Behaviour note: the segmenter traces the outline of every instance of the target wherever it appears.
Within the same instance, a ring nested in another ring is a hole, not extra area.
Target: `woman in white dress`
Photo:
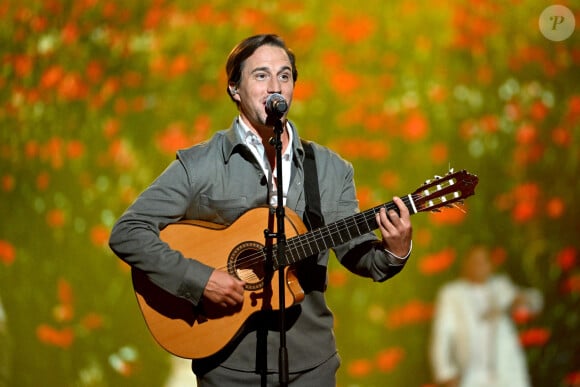
[[[461,277],[443,286],[437,297],[434,316],[430,357],[435,381],[444,387],[529,387],[530,383],[527,368],[525,355],[519,341],[518,334],[511,317],[513,308],[528,308],[530,312],[537,313],[541,307],[541,297],[537,291],[531,290],[524,291],[516,287],[507,276],[493,275],[488,250],[480,245],[471,249],[463,263]]]

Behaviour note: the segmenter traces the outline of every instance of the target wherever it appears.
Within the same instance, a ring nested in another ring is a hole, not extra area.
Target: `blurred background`
[[[343,363],[338,376],[339,386],[433,386],[427,355],[436,290],[456,275],[457,262],[471,244],[482,243],[491,249],[496,269],[523,286],[541,289],[546,307],[537,318],[517,318],[517,326],[535,386],[571,386],[580,383],[580,291],[578,181],[580,161],[580,4],[575,1],[558,1],[575,13],[576,31],[565,40],[548,39],[539,29],[540,14],[552,1],[516,0],[316,1],[198,1],[0,0],[0,293],[0,385],[19,386],[164,386],[171,372],[171,358],[151,339],[136,303],[127,266],[113,255],[106,244],[111,226],[140,191],[174,159],[176,150],[200,141],[229,126],[237,111],[226,94],[225,59],[233,46],[248,35],[266,32],[280,33],[297,54],[299,75],[291,116],[303,136],[331,147],[353,163],[362,210],[416,190],[426,179],[464,168],[480,177],[480,183],[463,208],[414,215],[414,253],[405,271],[381,285],[351,276],[333,260],[330,270],[329,302],[336,315],[336,334]]]

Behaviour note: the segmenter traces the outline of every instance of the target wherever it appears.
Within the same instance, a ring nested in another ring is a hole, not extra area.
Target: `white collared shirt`
[[[255,132],[250,129],[240,117],[238,117],[239,128],[241,128],[240,135],[257,160],[267,178],[270,193],[269,195],[270,205],[274,208],[277,204],[277,188],[276,184],[277,170],[275,167],[272,174],[272,171],[262,142],[262,138]],[[290,181],[291,167],[291,162],[293,154],[292,144],[293,140],[293,132],[291,127],[287,122],[286,127],[289,138],[288,145],[282,155],[283,193],[283,202],[285,206]]]

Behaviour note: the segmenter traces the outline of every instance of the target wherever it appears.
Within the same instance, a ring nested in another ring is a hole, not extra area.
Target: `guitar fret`
[[[376,223],[376,222],[373,222],[369,223],[369,219],[372,221],[374,221],[375,213],[374,211],[368,212],[370,211],[366,211],[362,213],[361,213],[359,218],[361,219],[358,223],[358,224],[360,228],[360,235],[370,232],[377,228]]]
[[[307,255],[305,256],[309,256],[312,255],[316,252],[314,248],[313,250],[312,243],[309,239],[309,235],[308,234],[303,238],[300,239],[305,239],[306,245],[308,247],[309,251],[309,253],[305,251]]]
[[[358,223],[357,219],[358,215],[355,215],[352,219],[351,223],[346,221],[343,223],[347,224],[346,231],[348,232],[349,236],[349,240],[360,235],[361,235],[357,224]]]
[[[333,235],[334,235],[334,230],[333,232],[332,227],[336,228],[336,224],[334,223],[333,223],[329,225],[325,228],[328,230],[328,237],[330,241],[332,246],[336,246],[336,245],[340,244],[340,241],[336,241]]]
[[[346,231],[347,240],[350,240],[359,235],[356,229],[356,215],[349,219],[343,219],[343,222],[341,222],[345,225],[344,230],[345,231]]]
[[[354,225],[356,228],[356,235],[361,235],[363,234],[360,229],[359,227],[359,223],[358,220],[355,219]],[[360,217],[361,216],[357,215],[356,218]],[[363,218],[364,221],[364,216],[362,216]]]
[[[291,239],[287,241],[287,253],[291,258],[291,263],[288,259],[288,264],[291,264],[299,261],[300,259],[300,255],[297,250],[296,243],[297,242],[292,239]]]
[[[322,233],[323,227],[322,229],[318,229],[313,231],[311,240],[310,245],[312,247],[316,247],[312,249],[312,254],[315,254],[327,249],[323,234]],[[322,245],[319,243],[322,242]]]
[[[324,250],[324,249],[319,247],[319,239],[317,238],[315,233],[312,233],[311,237],[309,239],[309,245],[311,249],[311,255],[313,255],[319,253],[319,252]]]
[[[361,235],[371,231],[375,228],[371,228],[370,226],[367,219],[367,214],[363,213],[360,215],[361,221],[357,222],[357,226],[359,226],[359,235]],[[374,215],[373,213],[373,218],[371,219],[374,219]]]
[[[328,249],[329,247],[326,243],[325,239],[322,232],[322,229],[318,229],[317,231],[320,236],[320,238],[316,240],[322,241],[321,242],[323,243],[323,247],[322,248],[317,244],[319,251],[322,251]]]
[[[341,238],[342,242],[347,241],[352,239],[352,236],[351,236],[347,221],[345,219],[341,219],[340,222],[346,227],[343,227],[343,230],[346,231],[346,238]],[[344,235],[344,232],[342,232],[341,235]]]
[[[299,242],[299,246],[302,252],[302,256],[304,257],[308,256],[306,250],[304,246],[303,239],[305,238],[301,237],[296,238],[296,241]]]
[[[332,235],[336,235],[338,239],[338,243],[335,245],[338,245],[344,243],[345,241],[342,236],[340,228],[338,226],[338,222],[334,222],[336,223],[333,223],[335,230]],[[334,239],[333,240],[334,242]]]
[[[370,229],[370,227],[367,219],[366,212],[363,212],[362,215],[363,220],[365,223],[366,228],[369,229]]]
[[[297,238],[296,241],[296,248],[295,250],[298,256],[298,257],[297,261],[301,260],[302,257],[306,256],[306,251],[304,247],[303,238]]]
[[[363,233],[372,231],[378,227],[378,226],[375,220],[375,217],[378,212],[379,207],[375,207],[361,213],[362,220],[364,221],[364,225],[360,224],[366,228],[361,232],[362,235]]]

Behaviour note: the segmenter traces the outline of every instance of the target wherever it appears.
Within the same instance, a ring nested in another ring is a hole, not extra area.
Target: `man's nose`
[[[268,87],[268,92],[273,93],[281,93],[281,84],[280,80],[276,77],[272,77],[269,82]]]

